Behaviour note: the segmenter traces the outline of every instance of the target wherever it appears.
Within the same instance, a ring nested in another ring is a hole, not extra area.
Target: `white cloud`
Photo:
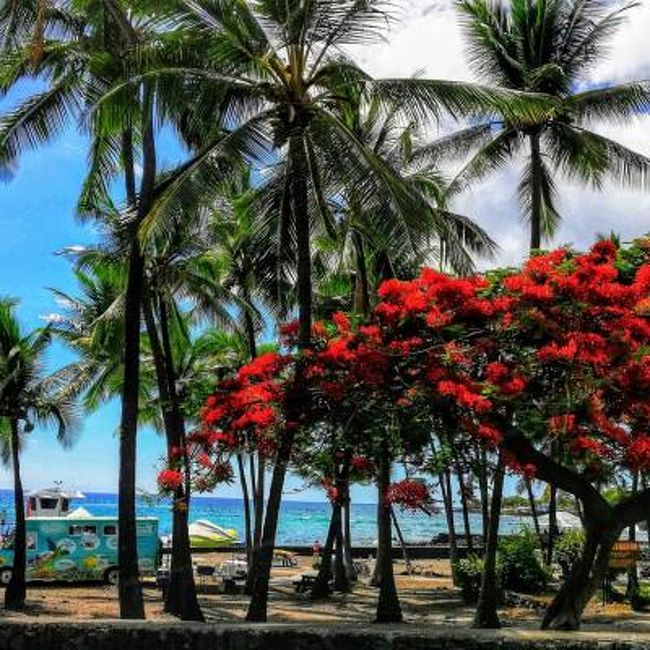
[[[648,48],[648,35],[650,31],[650,0],[643,0],[639,5],[627,11],[627,20],[614,36],[610,53],[606,60],[594,70],[590,77],[591,82],[601,83],[605,81],[612,83],[619,83],[624,81],[650,78],[650,48]],[[628,4],[619,2],[613,4]]]
[[[465,80],[473,80],[464,51],[463,37],[453,0],[401,0],[402,18],[391,29],[385,42],[368,45],[350,52],[368,72],[377,77],[408,76],[422,70],[426,77]],[[650,231],[650,195],[623,189],[614,184],[607,184],[601,193],[585,187],[570,184],[558,177],[561,213],[564,219],[553,244],[571,243],[578,247],[589,246],[597,233],[615,231],[627,240]],[[476,219],[500,245],[498,264],[517,264],[525,257],[529,238],[527,228],[522,222],[516,196],[520,163],[514,162],[511,166],[461,196],[454,206],[456,210]],[[650,29],[650,0],[643,0],[641,5],[629,11],[629,21],[623,25],[614,39],[608,59],[591,73],[588,83],[621,82],[650,76],[650,49],[646,46]],[[596,125],[594,129],[650,157],[650,116],[640,116],[621,125]],[[483,262],[482,266],[495,263]]]
[[[392,25],[385,41],[352,50],[356,59],[366,71],[377,77],[406,77],[421,71],[429,78],[467,80],[472,79],[464,54],[460,27],[457,18],[457,13],[451,0],[403,0],[400,5],[401,11],[396,22]]]

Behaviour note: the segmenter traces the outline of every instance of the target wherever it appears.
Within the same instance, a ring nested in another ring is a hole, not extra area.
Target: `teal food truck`
[[[61,580],[72,581],[103,580],[111,584],[116,584],[118,575],[118,519],[113,516],[93,516],[83,508],[70,511],[70,499],[84,497],[79,493],[66,493],[57,488],[28,495],[26,526],[27,530],[27,560],[26,575],[28,580]],[[140,570],[143,575],[156,573],[159,555],[158,519],[151,517],[137,518],[137,544]],[[11,577],[13,558],[13,535],[10,531],[2,540],[0,547],[0,585],[7,585]]]

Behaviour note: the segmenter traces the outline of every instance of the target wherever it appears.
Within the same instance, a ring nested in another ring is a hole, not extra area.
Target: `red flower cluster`
[[[419,509],[430,501],[430,497],[428,489],[425,483],[419,480],[405,479],[404,480],[391,484],[386,495],[386,501],[392,505],[396,505],[405,510],[410,510],[414,511]]]
[[[170,492],[173,491],[183,484],[183,476],[179,471],[170,469],[164,469],[159,473],[157,481],[158,485],[161,490]]]

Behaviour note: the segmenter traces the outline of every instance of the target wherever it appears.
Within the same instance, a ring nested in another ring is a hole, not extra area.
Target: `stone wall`
[[[0,623],[0,650],[289,650],[528,650],[562,648],[573,650],[639,650],[650,647],[650,635],[617,632],[597,633],[559,633],[516,630],[494,631],[481,631],[464,629],[435,630],[408,626],[348,626],[234,625],[210,625],[116,622],[53,623],[7,622]]]

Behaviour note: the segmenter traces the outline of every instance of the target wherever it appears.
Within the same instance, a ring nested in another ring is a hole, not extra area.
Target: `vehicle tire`
[[[118,567],[111,567],[104,572],[104,582],[108,585],[113,586],[117,586],[119,579],[119,571]]]
[[[0,569],[0,587],[6,587],[9,583],[11,579],[12,575],[12,569],[7,567]]]

